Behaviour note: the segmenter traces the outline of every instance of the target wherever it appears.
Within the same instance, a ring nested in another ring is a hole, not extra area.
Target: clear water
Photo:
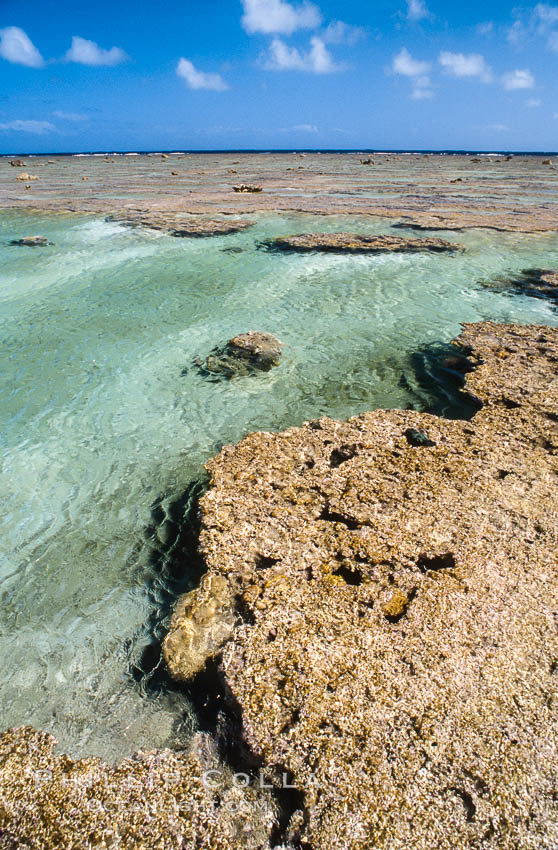
[[[189,734],[194,720],[184,698],[168,693],[151,696],[129,674],[146,641],[146,625],[165,603],[165,588],[155,586],[144,537],[153,502],[163,495],[163,505],[182,493],[220,446],[256,429],[278,429],[323,415],[345,417],[375,407],[423,406],[427,401],[413,374],[410,357],[419,347],[456,336],[461,321],[491,320],[558,324],[558,313],[545,301],[483,289],[476,281],[534,266],[558,267],[558,237],[487,233],[435,234],[466,245],[463,255],[387,255],[375,257],[273,254],[257,249],[257,242],[272,235],[315,230],[405,233],[386,222],[364,218],[260,215],[253,229],[237,235],[207,239],[177,239],[92,218],[3,212],[0,216],[1,439],[0,536],[0,643],[4,665],[0,685],[1,727],[28,723],[53,732],[73,755],[93,753],[115,760],[138,749],[176,744]],[[207,382],[188,364],[231,336],[251,328],[275,333],[285,344],[282,366],[268,374],[221,383]],[[9,239],[39,232],[56,243],[42,250],[8,247]],[[242,247],[242,253],[223,252],[228,247]]]

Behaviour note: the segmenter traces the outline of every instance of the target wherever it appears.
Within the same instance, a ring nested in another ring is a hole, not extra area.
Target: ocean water
[[[75,756],[94,754],[113,760],[144,748],[181,745],[194,729],[195,719],[186,698],[172,690],[152,691],[136,672],[155,623],[163,623],[175,590],[158,571],[157,538],[172,532],[172,505],[203,472],[203,463],[223,446],[254,430],[278,430],[323,415],[344,417],[378,407],[434,406],[439,395],[416,377],[414,353],[456,336],[461,322],[487,320],[558,325],[558,313],[549,302],[480,287],[478,281],[529,267],[558,267],[558,236],[482,232],[433,234],[465,245],[463,254],[354,256],[275,254],[261,249],[257,243],[274,235],[314,230],[406,233],[379,219],[266,214],[254,216],[254,227],[240,234],[206,239],[179,239],[86,216],[47,215],[0,212],[1,452],[0,521],[0,648],[4,666],[0,680],[0,727],[29,724],[56,734],[64,750]],[[270,373],[223,382],[206,381],[191,364],[236,333],[252,329],[275,333],[285,345],[281,365]],[[9,239],[37,233],[48,236],[53,244],[41,249],[9,247]],[[185,587],[194,577],[194,567],[186,557],[177,578]]]

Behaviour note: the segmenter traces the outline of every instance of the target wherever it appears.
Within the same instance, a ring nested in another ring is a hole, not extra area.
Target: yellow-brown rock
[[[341,423],[326,418],[280,434],[254,433],[235,446],[227,446],[208,465],[212,483],[202,502],[201,550],[208,569],[197,604],[195,591],[187,606],[208,605],[208,582],[221,578],[218,609],[226,611],[228,637],[223,645],[221,667],[227,688],[241,708],[244,738],[265,764],[289,772],[301,794],[301,811],[293,817],[303,846],[318,850],[472,850],[549,850],[558,846],[556,681],[558,661],[556,620],[558,551],[558,329],[486,323],[466,326],[459,340],[476,368],[467,375],[467,390],[484,404],[471,421],[451,421],[411,411],[374,411]],[[168,661],[180,675],[181,657],[172,658],[172,632],[166,643]],[[407,436],[420,432],[418,445]]]
[[[265,243],[267,247],[280,251],[306,252],[313,251],[332,253],[365,253],[369,254],[384,253],[410,253],[427,251],[436,253],[445,252],[454,252],[462,250],[462,246],[435,237],[425,238],[406,238],[389,234],[383,234],[365,235],[353,233],[306,233],[289,236],[278,237]]]
[[[48,734],[22,727],[0,734],[0,847],[12,850],[94,850],[184,850],[189,847],[211,850],[258,850],[267,845],[276,814],[274,802],[267,793],[256,787],[240,787],[216,757],[212,743],[207,735],[197,734],[188,752],[174,754],[169,751],[143,753],[112,767],[93,757],[75,762],[67,757],[54,754],[55,739]]]

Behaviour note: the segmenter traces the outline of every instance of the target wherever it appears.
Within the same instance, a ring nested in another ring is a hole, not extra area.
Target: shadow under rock
[[[408,365],[400,379],[400,383],[407,391],[413,400],[410,404],[410,408],[451,419],[469,419],[483,406],[465,390],[465,375],[474,369],[475,365],[468,359],[466,350],[453,344],[434,342],[422,346],[409,356]]]

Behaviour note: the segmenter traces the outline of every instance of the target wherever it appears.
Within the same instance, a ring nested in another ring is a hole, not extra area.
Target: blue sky
[[[440,0],[324,0],[320,2],[288,2],[284,0],[169,0],[159,6],[123,0],[89,3],[0,0],[0,153],[55,151],[329,147],[334,148],[528,150],[558,150],[558,4],[536,3],[520,7],[502,2],[447,3]]]

